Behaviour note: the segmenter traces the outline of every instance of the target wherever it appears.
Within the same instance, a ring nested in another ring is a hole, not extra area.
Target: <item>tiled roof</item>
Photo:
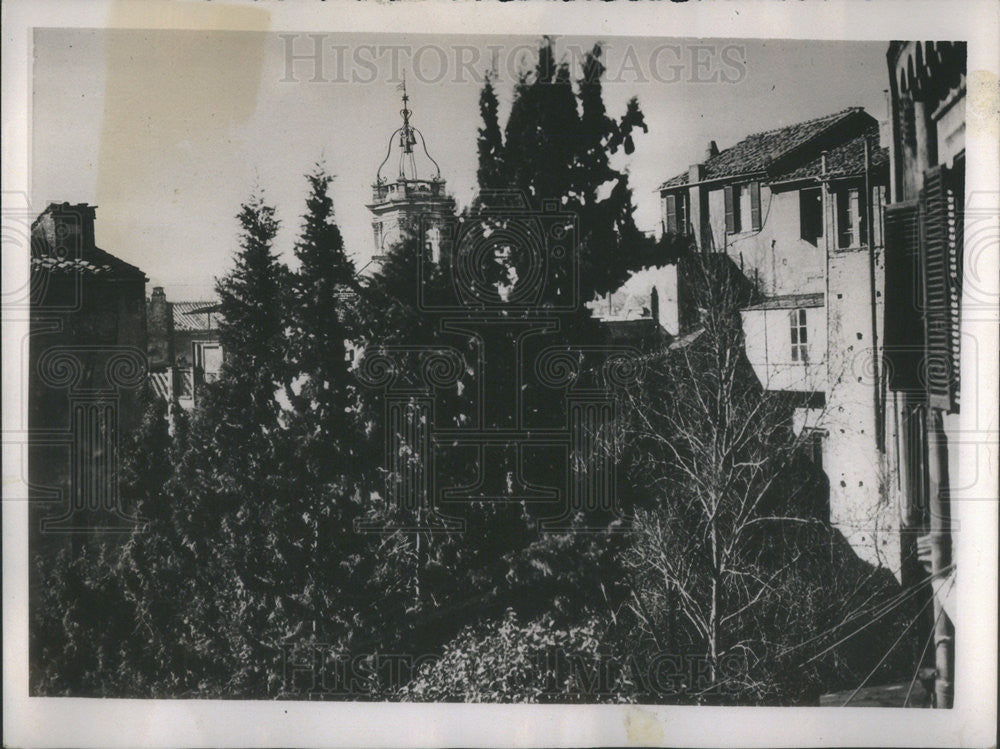
[[[204,301],[184,301],[171,303],[174,329],[182,331],[197,331],[217,329],[221,316],[218,311],[219,305],[216,300],[206,300]]]
[[[138,268],[101,249],[94,244],[93,226],[96,207],[85,204],[73,204],[65,203],[50,203],[46,209],[36,217],[31,226],[31,269],[36,273],[96,276],[116,280],[146,280],[145,274]]]
[[[744,308],[746,311],[781,309],[790,309],[822,307],[824,304],[824,293],[808,293],[806,294],[793,294],[767,297],[764,301]]]
[[[827,154],[826,175],[834,178],[864,173],[865,135],[878,139],[878,124],[873,124],[861,135],[829,149]],[[773,176],[770,181],[774,183],[816,177],[822,173],[822,160],[820,155],[806,163],[789,170]],[[889,161],[888,148],[873,148],[870,155],[870,167],[874,170],[887,168]]]
[[[828,130],[860,114],[869,119],[861,107],[852,107],[832,114],[772,130],[756,133],[748,136],[736,144],[704,162],[706,181],[762,172],[776,161],[793,155],[795,151],[809,143]],[[686,185],[689,181],[689,172],[683,172],[661,184],[659,190]]]
[[[128,279],[145,280],[145,274],[138,268],[96,247],[91,247],[74,257],[61,257],[47,251],[38,252],[31,257],[31,268],[33,272],[61,274],[77,274],[114,279]]]

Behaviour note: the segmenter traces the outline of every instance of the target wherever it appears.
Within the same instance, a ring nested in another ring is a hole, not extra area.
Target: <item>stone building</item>
[[[807,431],[814,457],[830,481],[829,517],[863,560],[902,575],[898,506],[886,478],[897,456],[886,445],[883,391],[879,351],[882,333],[884,271],[882,215],[889,175],[889,152],[880,145],[880,124],[860,108],[850,108],[829,115],[748,136],[730,148],[720,150],[713,140],[701,161],[660,185],[664,231],[690,235],[700,253],[726,256],[730,265],[751,284],[754,301],[742,310],[747,356],[760,382],[766,389],[786,392],[796,407],[796,429]]]
[[[145,274],[140,270],[95,245],[95,207],[86,204],[52,203],[36,218],[31,227],[31,294],[28,375],[29,478],[33,551],[60,545],[60,541],[93,533],[130,530],[134,524],[129,511],[120,503],[117,472],[120,440],[139,420],[139,396],[146,374]]]
[[[659,266],[648,266],[632,273],[622,286],[616,290],[586,304],[595,317],[607,323],[631,322],[647,320],[653,322],[669,337],[677,337],[679,330],[677,287],[677,264],[667,264]]]
[[[938,707],[952,706],[955,573],[952,557],[951,501],[964,482],[959,458],[961,397],[961,331],[964,224],[975,220],[975,207],[965,205],[965,136],[966,44],[945,42],[892,42],[887,52],[891,107],[890,169],[893,197],[885,212],[886,250],[885,345],[890,419],[899,426],[899,470],[891,479],[903,494],[903,542],[914,550],[919,565],[913,576],[929,574],[934,595],[935,699]],[[995,212],[989,211],[984,220],[995,223]]]
[[[155,392],[170,403],[176,400],[181,407],[188,409],[194,408],[205,384],[219,378],[223,360],[223,352],[219,339],[219,304],[213,300],[169,302],[162,287],[155,287],[146,303],[149,332],[148,352],[151,384]]]

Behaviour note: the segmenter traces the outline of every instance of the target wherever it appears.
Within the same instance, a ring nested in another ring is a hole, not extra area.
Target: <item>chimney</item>
[[[715,140],[710,140],[706,150],[705,157],[706,161],[711,159],[719,154],[719,150],[717,144]]]
[[[60,204],[51,203],[39,217],[33,226],[32,233],[42,242],[46,252],[68,259],[85,257],[94,246],[94,229],[95,207],[84,204],[73,205],[66,202]]]
[[[172,365],[172,343],[173,333],[171,305],[167,302],[163,287],[158,286],[153,288],[151,296],[147,306],[147,352],[149,359],[149,365],[152,370],[159,370]]]

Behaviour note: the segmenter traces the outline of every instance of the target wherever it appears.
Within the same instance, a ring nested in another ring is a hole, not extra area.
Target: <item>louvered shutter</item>
[[[927,171],[924,176],[923,247],[923,274],[925,302],[926,382],[929,402],[931,406],[949,411],[957,410],[960,281],[959,270],[960,260],[956,197],[947,169],[939,166]]]
[[[920,242],[919,201],[908,201],[887,206],[885,212],[885,293],[883,345],[887,363],[888,386],[895,391],[923,392],[923,384],[918,375],[924,344],[922,313],[922,285],[918,271],[918,258]]]
[[[761,212],[760,189],[760,182],[750,182],[751,222],[752,230],[756,231],[761,228]]]
[[[961,305],[964,255],[965,171],[964,152],[957,156],[949,173],[948,183],[952,197],[950,219],[954,239],[949,254],[949,270],[952,278],[951,313],[952,322],[950,348],[950,355],[952,364],[953,410],[958,412],[960,403],[961,368],[960,363],[961,339]]]
[[[726,185],[724,189],[725,215],[726,233],[736,233],[734,211],[734,189],[732,185]],[[736,197],[738,198],[738,192]]]
[[[665,228],[667,233],[675,234],[678,232],[677,219],[677,197],[674,195],[666,195],[664,209],[665,211]]]

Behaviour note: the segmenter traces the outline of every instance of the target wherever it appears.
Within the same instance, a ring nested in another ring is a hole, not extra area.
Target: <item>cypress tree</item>
[[[486,77],[479,99],[480,114],[484,124],[478,129],[477,147],[478,151],[478,162],[477,177],[480,188],[494,190],[506,188],[503,160],[503,140],[499,120],[499,104],[493,84],[494,75],[490,73]]]
[[[275,254],[273,244],[278,228],[274,210],[257,194],[240,208],[241,244],[232,270],[215,284],[221,311],[220,339],[225,356],[219,381],[206,386],[205,397],[191,425],[188,448],[179,466],[175,492],[181,534],[196,570],[185,586],[189,601],[183,638],[198,676],[198,690],[211,694],[258,696],[273,692],[281,654],[276,631],[287,632],[284,597],[291,592],[277,528],[296,476],[285,459],[290,449],[285,433],[284,410],[278,396],[288,379],[286,328],[280,302],[287,297],[288,271]]]
[[[349,390],[352,382],[347,355],[347,342],[352,334],[347,325],[347,308],[349,297],[357,288],[354,265],[346,255],[342,237],[335,220],[333,202],[328,190],[334,178],[319,165],[307,177],[310,187],[300,237],[295,246],[295,254],[299,261],[299,268],[290,278],[288,312],[290,359],[300,389],[295,398],[295,406],[300,415],[307,414],[312,433],[328,451],[350,449],[352,442],[346,438],[346,410],[351,399]],[[328,463],[335,456],[327,454]]]
[[[603,98],[602,79],[605,72],[600,44],[585,54],[575,92],[569,65],[556,62],[554,43],[548,38],[541,43],[534,69],[521,75],[514,88],[514,99],[504,132],[502,159],[507,182],[500,187],[523,191],[536,209],[549,200],[577,217],[579,229],[578,259],[581,271],[581,301],[588,301],[620,286],[632,271],[659,261],[650,241],[635,227],[628,174],[610,165],[610,156],[621,150],[630,155],[635,149],[634,136],[637,130],[648,131],[637,99],[629,100],[624,114],[618,119],[608,116]],[[484,180],[492,160],[484,160],[481,137],[479,190],[495,189],[497,184]],[[481,105],[482,133],[490,131],[492,110]],[[480,101],[488,100],[493,87],[484,86]]]

